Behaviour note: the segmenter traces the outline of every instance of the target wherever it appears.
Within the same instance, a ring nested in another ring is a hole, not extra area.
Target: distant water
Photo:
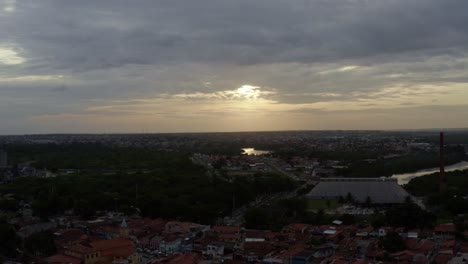
[[[408,183],[411,179],[434,173],[439,172],[439,168],[432,168],[430,169],[426,169],[418,171],[414,173],[396,174],[390,177],[394,178],[398,178],[398,184],[403,185]],[[464,170],[468,169],[468,161],[464,161],[448,166],[445,167],[445,171],[449,172],[452,171],[460,170]]]
[[[253,148],[243,148],[242,151],[243,151],[242,154],[253,155],[257,155],[270,154],[271,152],[272,151],[262,150],[257,150]]]

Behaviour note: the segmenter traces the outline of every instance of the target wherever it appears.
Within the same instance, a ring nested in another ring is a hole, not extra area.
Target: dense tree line
[[[48,256],[57,253],[53,239],[53,235],[49,232],[41,232],[33,234],[25,239],[21,239],[16,233],[15,227],[3,220],[0,220],[0,261],[14,258],[22,261],[26,263],[29,263],[32,257],[41,256]]]
[[[412,179],[405,187],[413,195],[421,197],[425,197],[428,204],[433,210],[439,213],[448,213],[452,215],[464,214],[468,213],[468,199],[466,199],[468,192],[468,170],[449,172],[446,173],[447,179],[447,191],[444,193],[439,193],[439,184],[440,178],[439,173],[437,173]]]
[[[2,258],[11,258],[15,257],[20,253],[16,250],[21,246],[21,239],[16,235],[16,231],[12,225],[8,224],[4,221],[0,221],[0,261],[2,261]]]
[[[351,163],[349,167],[339,171],[339,174],[348,177],[371,177],[390,176],[396,174],[415,172],[422,169],[433,168],[439,166],[439,154],[437,150],[431,151],[422,151],[415,153],[402,156],[397,158],[387,159],[378,159],[374,162],[370,163],[365,161],[359,161]],[[458,146],[446,148],[446,164],[453,164],[467,159],[464,149]]]
[[[439,192],[439,185],[440,177],[438,172],[433,174],[427,175],[420,177],[414,178],[404,187],[415,196],[427,196],[435,194]],[[453,195],[457,195],[462,196],[467,194],[468,190],[468,170],[460,171],[459,169],[458,171],[446,172],[448,192],[452,193]]]
[[[438,217],[432,213],[424,210],[415,204],[410,202],[403,203],[405,204],[396,205],[390,208],[383,214],[377,214],[373,216],[372,222],[373,226],[377,227],[386,226],[391,226],[404,227],[409,229],[420,228],[430,228],[434,226]]]
[[[53,171],[60,169],[102,170],[126,170],[149,169],[169,169],[187,165],[187,152],[179,152],[159,151],[151,148],[133,147],[113,147],[100,144],[88,144],[74,143],[61,145],[53,144],[24,144],[8,145],[7,148],[10,163],[15,163],[32,162],[36,168],[46,168]]]
[[[240,206],[254,199],[258,195],[294,189],[297,184],[285,176],[274,174],[258,174],[251,177],[237,177],[226,179],[219,176],[209,176],[203,168],[191,164],[187,159],[187,164],[178,167],[170,166],[153,173],[119,174],[111,175],[89,174],[82,174],[43,179],[37,178],[21,178],[8,185],[0,186],[0,192],[13,192],[17,198],[28,201],[32,201],[32,207],[36,215],[46,218],[73,208],[76,213],[86,218],[90,218],[99,210],[117,210],[130,214],[135,212],[136,208],[140,208],[142,216],[174,218],[209,223],[217,217],[226,216],[232,209],[233,204]]]
[[[267,206],[260,207],[247,210],[244,216],[245,224],[246,228],[259,229],[265,229],[278,231],[285,226],[291,223],[304,223],[316,225],[326,224],[336,219],[335,216],[328,215],[322,210],[315,212],[308,211],[308,203],[307,198],[290,198],[288,199],[280,199]],[[343,217],[349,223],[354,223],[354,219],[353,219],[347,215]]]
[[[393,232],[388,234],[384,237],[379,239],[379,246],[391,253],[392,253],[404,250],[405,248],[404,240],[403,239],[398,233]]]
[[[246,228],[278,230],[290,223],[304,223],[314,225],[328,224],[337,219],[341,220],[345,225],[349,225],[357,223],[363,223],[365,219],[370,224],[377,228],[383,226],[389,226],[404,227],[409,229],[420,228],[430,228],[435,225],[437,218],[435,214],[424,210],[409,200],[403,204],[391,206],[383,213],[378,213],[363,219],[359,217],[347,214],[339,215],[326,215],[322,209],[315,212],[308,210],[307,202],[307,198],[292,198],[288,199],[279,200],[267,207],[253,208],[247,211],[244,217]]]

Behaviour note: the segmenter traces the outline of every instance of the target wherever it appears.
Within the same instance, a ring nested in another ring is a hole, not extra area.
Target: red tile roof
[[[223,263],[228,264],[245,264],[245,262],[240,260],[228,260],[230,259],[224,261],[226,262]]]
[[[468,253],[468,242],[460,242],[460,252],[464,253]]]
[[[245,238],[266,238],[268,235],[268,233],[264,231],[246,231],[245,234]]]
[[[152,264],[196,264],[201,258],[202,257],[198,254],[194,253],[188,253],[184,254],[176,255],[162,261],[153,262]]]
[[[434,263],[439,264],[445,264],[450,260],[451,260],[453,256],[449,254],[441,254],[437,255],[434,259]]]
[[[169,243],[174,242],[178,240],[180,240],[180,238],[174,235],[167,235],[169,236],[165,236],[163,239],[164,242]]]
[[[54,235],[58,236],[62,236],[70,234],[74,234],[77,233],[81,235],[85,233],[80,229],[75,229],[69,228],[71,229],[60,229],[54,232]]]
[[[407,250],[403,250],[405,251],[394,252],[396,253],[390,254],[394,257],[400,260],[412,260],[415,254],[413,251]]]
[[[420,241],[418,245],[417,250],[420,253],[429,253],[429,252],[434,250],[436,246],[436,243],[433,241],[425,239],[424,239]]]
[[[455,225],[452,223],[448,223],[450,224],[443,224],[437,225],[434,229],[435,232],[451,233],[455,233],[456,229],[455,230]]]
[[[286,251],[283,252],[277,255],[276,254],[276,258],[281,259],[286,259],[299,253],[305,250],[305,246],[301,244],[297,244],[293,246]]]
[[[58,254],[59,255],[54,255],[45,259],[46,263],[51,264],[60,264],[64,263],[79,264],[81,263],[81,259],[69,256]]]
[[[353,264],[364,264],[368,263],[364,260],[357,260],[352,263]]]
[[[155,219],[144,218],[140,219],[136,219],[128,221],[129,230],[130,229],[132,234],[138,234],[144,232],[161,233],[164,229],[167,222],[161,219]]]
[[[367,226],[369,227],[362,228],[357,231],[360,232],[368,232],[368,233],[373,231],[375,229],[371,226]]]
[[[85,233],[80,229],[60,229],[55,232],[54,233],[54,241],[57,248],[62,248],[66,246],[67,245],[71,244],[80,238]]]
[[[197,228],[201,226],[201,225],[194,223],[189,222],[185,222],[171,221],[172,222],[168,222],[165,224],[164,231],[168,233],[189,233],[191,228]]]
[[[453,248],[455,246],[456,242],[455,240],[447,240],[449,241],[444,241],[441,245],[442,248],[446,247],[449,248]]]
[[[127,258],[133,254],[135,253],[135,252],[134,248],[130,247],[119,247],[121,248],[116,248],[104,250],[101,251],[101,255],[103,256],[107,256],[118,257]]]
[[[415,249],[417,248],[419,243],[418,239],[414,238],[410,238],[405,240],[405,244],[406,248],[411,249]]]
[[[268,242],[247,242],[245,243],[244,244],[244,250],[254,249],[263,248],[270,248],[271,246],[272,245]]]
[[[240,238],[240,235],[238,234],[222,233],[218,235],[218,238],[221,240],[235,240]]]
[[[81,254],[88,254],[96,251],[96,250],[90,247],[85,246],[78,244],[76,244],[71,246],[67,248],[66,249],[66,250],[74,252]]]
[[[309,226],[307,224],[299,223],[294,223],[292,224],[291,224],[285,227],[285,230],[296,232],[301,232]]]
[[[117,238],[113,239],[107,240],[102,240],[89,243],[91,247],[97,250],[103,250],[108,249],[121,247],[132,246],[133,248],[133,244],[130,240],[122,238]]]
[[[336,258],[338,259],[334,259],[332,263],[335,264],[344,264],[348,263],[348,261],[340,258]]]
[[[120,230],[120,227],[116,226],[100,226],[94,230],[96,230],[96,231],[100,232],[111,233],[118,234]]]
[[[413,258],[413,262],[416,263],[428,263],[429,260],[425,255],[421,254],[417,254],[419,255],[415,255]]]
[[[135,249],[133,244],[130,240],[121,238],[115,238],[117,239],[104,240],[92,242],[90,244],[94,249],[102,253],[101,254],[101,255],[106,256],[110,256],[127,257],[131,255],[135,252]]]
[[[212,231],[219,233],[239,233],[240,231],[240,226],[213,226],[212,229]]]

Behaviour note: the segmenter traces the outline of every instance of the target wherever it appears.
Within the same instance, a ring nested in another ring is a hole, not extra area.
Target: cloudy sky
[[[468,0],[161,0],[0,0],[0,134],[71,132],[95,132],[99,133],[281,130],[309,129],[394,129],[468,127]]]

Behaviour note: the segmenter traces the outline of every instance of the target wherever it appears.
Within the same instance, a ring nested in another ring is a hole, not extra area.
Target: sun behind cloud
[[[265,96],[269,95],[276,94],[276,92],[271,90],[262,90],[260,86],[246,85],[242,85],[241,87],[230,90],[223,90],[215,92],[205,93],[207,92],[199,92],[185,93],[175,94],[169,97],[184,99],[193,99],[204,100],[202,99],[230,101],[231,100],[240,101],[238,100],[247,101],[265,99]]]
[[[246,85],[242,85],[244,86],[239,87],[235,92],[236,97],[242,98],[253,99],[257,99],[260,95],[261,94],[260,87],[258,86]]]

